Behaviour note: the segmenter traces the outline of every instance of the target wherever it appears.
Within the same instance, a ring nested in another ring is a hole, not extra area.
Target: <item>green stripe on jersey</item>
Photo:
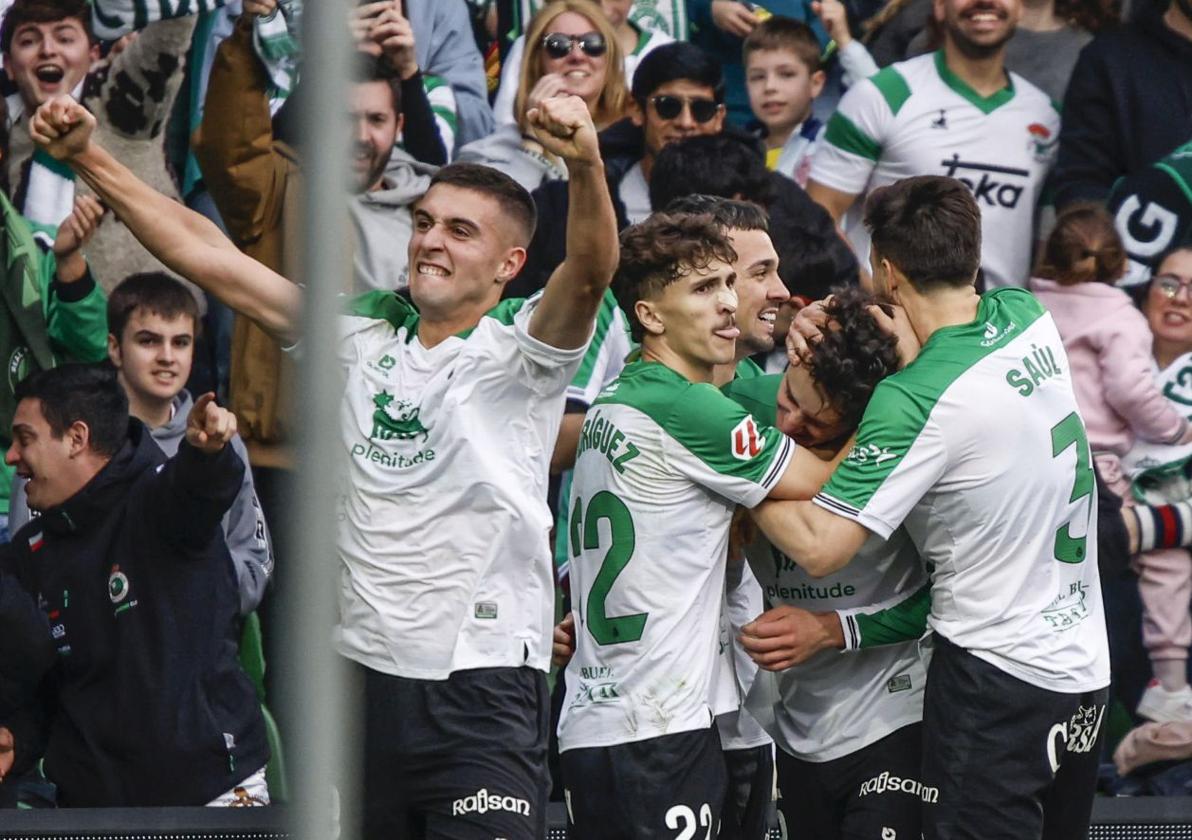
[[[823,494],[859,510],[864,508],[885,479],[900,465],[922,431],[937,403],[954,382],[979,362],[1012,341],[1047,311],[1028,290],[1008,286],[985,294],[979,302],[976,319],[970,323],[942,328],[933,333],[911,365],[879,382],[862,418],[854,447],[823,488]]]
[[[783,374],[770,374],[747,378],[737,378],[723,386],[720,391],[747,411],[761,423],[768,425],[776,425],[776,404],[777,394],[783,378]]]
[[[894,66],[887,66],[871,77],[870,80],[878,89],[887,103],[893,115],[897,115],[902,107],[911,95],[911,90],[905,79]]]
[[[744,478],[759,484],[766,484],[776,457],[788,443],[784,436],[773,427],[756,421],[739,405],[709,383],[693,383],[663,364],[638,361],[626,366],[617,380],[602,392],[588,413],[602,405],[624,405],[645,415],[675,441],[711,469],[721,474]]]
[[[388,321],[395,331],[403,327],[408,330],[407,341],[412,340],[416,333],[419,316],[414,306],[393,291],[383,290],[374,290],[359,295],[348,300],[345,313],[352,316]]]
[[[982,112],[987,115],[1014,98],[1015,92],[1012,80],[1007,73],[1007,86],[988,96],[982,96],[948,68],[942,49],[935,53],[935,66],[942,81],[955,92],[967,100]]]
[[[611,290],[605,290],[597,315],[594,333],[588,349],[572,382],[573,386],[583,388],[589,384],[592,373],[600,356],[602,346],[611,326],[618,321],[617,316],[617,304]]]
[[[872,161],[877,161],[881,153],[881,145],[866,134],[841,112],[837,111],[830,118],[825,131],[825,140],[845,152],[854,154]]]

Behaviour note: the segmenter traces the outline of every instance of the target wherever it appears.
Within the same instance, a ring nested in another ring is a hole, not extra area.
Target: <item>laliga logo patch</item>
[[[1045,126],[1039,123],[1032,123],[1027,128],[1029,140],[1027,148],[1032,154],[1036,161],[1043,163],[1049,160],[1058,142],[1058,137],[1053,137],[1053,133]]]
[[[745,461],[752,459],[762,451],[763,442],[752,416],[746,416],[731,432],[731,450],[734,458]]]
[[[108,588],[109,598],[113,604],[118,604],[124,600],[128,595],[129,591],[129,582],[127,576],[119,570],[119,566],[114,566],[109,577]]]

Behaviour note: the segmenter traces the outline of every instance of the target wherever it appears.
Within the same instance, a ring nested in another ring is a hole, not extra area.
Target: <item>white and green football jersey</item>
[[[1188,465],[1192,458],[1192,444],[1168,445],[1148,442],[1138,439],[1122,461],[1123,468],[1133,481],[1133,497],[1148,504],[1162,504],[1181,501],[1192,495],[1192,482],[1188,475]],[[1153,369],[1156,384],[1172,406],[1182,416],[1192,421],[1192,353],[1185,353],[1176,359],[1162,371],[1154,364]]]
[[[843,757],[875,742],[902,727],[922,720],[923,695],[929,651],[919,645],[917,638],[857,651],[858,644],[848,645],[848,619],[842,615],[848,652],[823,651],[804,663],[777,673],[761,671],[754,683],[761,683],[748,699],[748,708],[765,721],[777,744],[788,753],[806,761],[823,762]],[[837,573],[814,579],[760,534],[746,547],[746,556],[766,601],[772,606],[790,605],[814,612],[849,611],[864,607],[871,610],[902,601],[926,583],[927,574],[906,532],[900,528],[887,539],[871,536],[851,562]],[[768,375],[749,380],[735,380],[724,391],[761,422],[773,422],[782,375]]]
[[[1022,289],[1001,289],[983,296],[973,323],[942,328],[930,337],[913,363],[879,384],[860,424],[855,446],[814,501],[828,510],[856,521],[884,539],[903,524],[932,575],[930,627],[945,638],[1020,680],[1055,692],[1075,693],[1102,688],[1109,682],[1109,661],[1097,565],[1095,484],[1089,446],[1073,393],[1067,359],[1053,320],[1033,295]]]
[[[395,293],[378,291],[356,298],[341,324],[340,361],[347,380],[340,420],[346,467],[340,490],[338,547],[342,566],[337,647],[344,656],[380,672],[409,678],[445,680],[453,671],[484,667],[549,667],[554,598],[549,535],[552,520],[546,504],[548,464],[563,413],[564,393],[586,349],[558,350],[535,339],[527,332],[534,301],[508,300],[491,310],[475,328],[426,349],[417,338],[418,312]]]
[[[903,178],[918,175],[942,175],[959,179],[971,189],[982,214],[982,262],[988,287],[1025,284],[1029,277],[1035,215],[1046,175],[1054,159],[1060,122],[1058,111],[1044,93],[1021,77],[1009,72],[1009,86],[988,97],[980,96],[946,67],[942,51],[891,65],[848,91],[828,123],[812,165],[810,178],[830,188],[861,196],[841,222],[861,262],[868,260],[870,238],[861,221],[864,194]]]
[[[572,489],[569,535],[577,649],[567,669],[568,693],[558,728],[561,750],[626,743],[711,726],[709,703],[712,675],[716,666],[730,522],[735,505],[756,506],[781,478],[793,454],[794,444],[777,430],[760,424],[711,385],[692,383],[660,363],[634,362],[600,395],[587,414],[580,439]]]

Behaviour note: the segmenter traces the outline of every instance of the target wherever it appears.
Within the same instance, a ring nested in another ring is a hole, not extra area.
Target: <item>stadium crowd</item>
[[[337,284],[342,472],[335,477],[339,614],[333,644],[360,678],[364,837],[543,838],[549,801],[562,801],[573,838],[763,838],[773,812],[788,838],[1085,838],[1094,796],[1192,793],[1192,111],[1192,0],[342,0],[344,32],[356,48],[339,118],[351,126],[347,213],[354,262]],[[284,760],[309,760],[269,712],[278,692],[263,662],[284,643],[270,618],[287,591],[287,528],[304,284],[338,281],[306,276],[301,260],[304,172],[318,154],[303,123],[315,69],[304,64],[303,0],[1,0],[0,175],[0,439],[0,807],[259,806],[287,800]]]

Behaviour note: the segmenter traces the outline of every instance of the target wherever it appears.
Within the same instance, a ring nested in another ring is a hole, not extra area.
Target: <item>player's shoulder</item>
[[[413,304],[392,290],[373,290],[346,299],[343,306],[343,313],[346,317],[367,321],[388,324],[395,332],[404,331],[410,339],[415,333],[419,318],[417,309]]]
[[[626,366],[621,375],[602,391],[593,405],[624,405],[645,415],[670,436],[680,439],[705,433],[719,422],[746,412],[710,383],[693,382],[663,364],[645,361],[635,361]]]
[[[782,374],[762,374],[757,376],[747,377],[737,377],[722,387],[722,393],[752,415],[760,422],[773,426],[776,421],[776,413],[777,395],[783,379]]]
[[[1006,70],[1014,95],[1012,101],[1017,107],[1038,121],[1058,130],[1061,117],[1061,105],[1040,88],[1026,78],[1010,70]]]

